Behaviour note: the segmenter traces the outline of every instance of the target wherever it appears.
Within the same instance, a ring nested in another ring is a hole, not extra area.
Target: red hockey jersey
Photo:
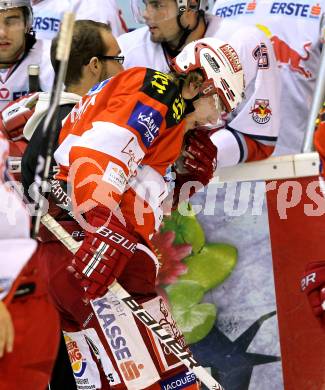
[[[68,117],[60,134],[59,146],[54,155],[60,169],[56,177],[71,184],[71,194],[75,212],[84,212],[99,204],[114,210],[119,206],[124,218],[131,222],[137,232],[148,242],[161,223],[163,215],[161,204],[168,192],[164,177],[169,167],[178,157],[180,153],[184,134],[184,122],[185,102],[171,76],[151,69],[143,68],[132,68],[104,81],[92,88],[84,98],[74,108]]]

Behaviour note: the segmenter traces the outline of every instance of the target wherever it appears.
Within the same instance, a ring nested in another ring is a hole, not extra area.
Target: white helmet
[[[145,23],[143,15],[146,8],[150,0],[131,0],[131,8],[134,18],[137,23]],[[178,11],[175,15],[167,14],[163,19],[168,19],[176,17],[182,15],[188,7],[193,8],[190,4],[190,0],[175,0],[176,2]],[[209,0],[198,0],[198,5],[194,7],[198,11],[208,11],[209,7]],[[156,0],[159,2],[160,0]]]
[[[191,42],[185,46],[183,50],[174,58],[171,64],[175,71],[185,75],[194,70],[200,69],[203,73],[205,79],[202,87],[200,93],[204,95],[218,95],[223,103],[227,112],[231,112],[240,104],[244,97],[244,89],[245,87],[243,70],[237,54],[231,45],[216,38],[205,38]]]
[[[28,29],[32,28],[33,20],[33,13],[31,4],[30,0],[0,0],[0,11],[2,10],[6,10],[14,8],[25,7],[27,10],[27,18],[26,22]]]

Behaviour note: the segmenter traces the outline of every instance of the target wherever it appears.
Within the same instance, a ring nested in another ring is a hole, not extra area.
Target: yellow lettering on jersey
[[[153,77],[154,82],[153,80],[151,83],[152,87],[154,87],[156,88],[158,93],[163,94],[166,90],[166,86],[167,86],[169,82],[169,78],[166,74],[156,71]]]
[[[179,97],[175,99],[172,107],[173,111],[173,117],[178,123],[182,117],[184,113],[185,109],[185,103],[182,97],[180,95]]]

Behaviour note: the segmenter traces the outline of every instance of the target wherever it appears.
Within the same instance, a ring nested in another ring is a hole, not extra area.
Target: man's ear
[[[89,69],[93,74],[97,74],[99,69],[100,69],[100,62],[98,58],[96,57],[92,57],[88,63]]]

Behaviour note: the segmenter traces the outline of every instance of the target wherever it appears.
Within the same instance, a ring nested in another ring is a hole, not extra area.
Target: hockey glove
[[[216,168],[217,148],[212,142],[207,132],[203,130],[195,130],[187,133],[185,137],[184,163],[184,168],[194,177],[198,179],[203,185],[207,185],[213,176],[214,172]]]
[[[37,101],[38,101],[39,93],[34,93],[27,96],[24,96],[14,101],[9,103],[1,112],[0,117],[0,129],[7,134],[8,139],[15,141],[22,139],[24,139],[23,132],[24,127],[29,118],[33,115]]]
[[[301,289],[306,293],[311,307],[315,316],[320,319],[323,326],[325,326],[325,260],[320,262],[312,262],[307,265],[305,271],[304,276],[301,281]]]
[[[109,287],[122,273],[129,260],[134,254],[136,250],[137,240],[130,232],[131,228],[126,228],[116,217],[112,216],[107,224],[107,217],[112,213],[106,208],[102,207],[98,207],[87,214],[86,219],[89,224],[97,228],[95,233],[85,232],[85,238],[81,246],[75,255],[72,261],[72,268],[74,269],[76,278],[81,279],[81,285],[86,288],[86,297],[92,299],[99,297],[105,294]]]
[[[174,194],[173,203],[173,208],[177,207],[177,204],[187,199],[183,199],[181,190],[183,185],[191,181],[196,182],[194,186],[191,187],[188,195],[190,197],[201,188],[208,184],[212,178],[216,168],[217,154],[217,149],[210,139],[207,131],[194,130],[189,132],[185,135],[184,142],[185,145],[181,160],[181,165],[180,169],[176,167],[176,173]]]

